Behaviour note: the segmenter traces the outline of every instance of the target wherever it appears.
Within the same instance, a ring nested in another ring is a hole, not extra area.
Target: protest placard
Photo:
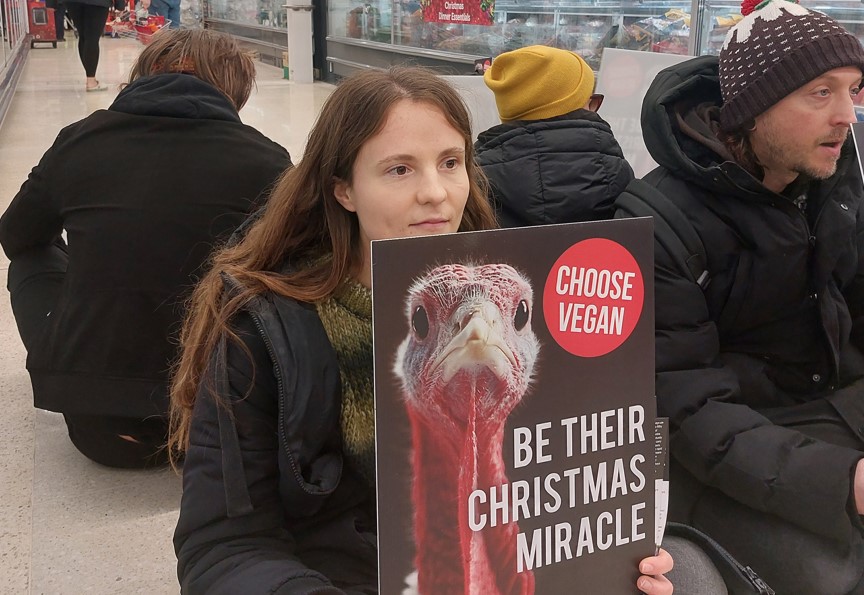
[[[652,220],[630,219],[373,242],[373,292],[380,593],[477,594],[634,593],[638,560],[654,553],[655,426]]]

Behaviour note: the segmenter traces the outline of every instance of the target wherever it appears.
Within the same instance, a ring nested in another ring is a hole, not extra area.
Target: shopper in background
[[[432,72],[415,68],[395,68],[388,71],[364,71],[345,80],[327,100],[311,133],[302,161],[279,181],[262,216],[241,241],[214,256],[214,265],[196,289],[182,335],[183,352],[172,389],[172,446],[185,454],[181,510],[175,540],[182,593],[374,594],[378,592],[372,375],[371,240],[491,228],[495,222],[473,154],[469,115],[455,90]],[[668,553],[642,561],[652,576],[639,577],[640,589],[653,595],[670,594],[673,588],[663,575],[672,565]]]
[[[100,52],[99,42],[104,33],[109,10],[112,6],[118,10],[123,10],[126,5],[126,0],[61,0],[78,33],[78,51],[81,62],[85,70],[86,79],[85,90],[89,92],[103,91],[107,89],[107,85],[100,83],[96,78]]]
[[[493,91],[502,123],[480,134],[475,144],[478,160],[490,181],[491,191],[501,227],[507,227],[608,219],[613,216],[613,202],[633,178],[633,173],[610,127],[597,113],[604,97],[594,94],[595,76],[587,63],[577,53],[545,46],[531,46],[498,55],[483,76],[487,86]]]
[[[180,13],[180,0],[141,0],[139,5],[143,8],[148,9],[150,14],[164,17],[169,23],[169,28],[175,29],[180,27],[180,22],[181,18]]]
[[[229,35],[202,29],[158,32],[133,66],[128,84],[111,106],[63,129],[0,219],[0,242],[11,262],[7,273],[12,309],[25,347],[36,407],[64,413],[72,443],[91,460],[113,467],[141,467],[166,463],[169,366],[174,359],[183,305],[213,245],[228,236],[256,206],[290,161],[287,151],[240,121],[238,110],[246,103],[254,83],[255,63]]]
[[[65,41],[65,24],[66,6],[64,3],[57,0],[46,0],[45,2],[46,8],[53,9],[53,13],[55,28],[55,36],[57,41]]]
[[[683,263],[692,255],[658,240],[655,250],[657,413],[671,418],[671,519],[690,523],[711,535],[741,561],[753,567],[779,594],[864,594],[864,344],[864,191],[848,124],[854,121],[853,100],[861,86],[864,54],[859,40],[826,15],[783,0],[771,0],[757,7],[744,6],[745,18],[730,30],[719,57],[698,57],[660,72],[646,95],[641,121],[646,145],[659,167],[644,178],[652,188],[628,190],[620,199],[652,202],[653,188],[674,205],[704,246],[707,271],[692,275]]]

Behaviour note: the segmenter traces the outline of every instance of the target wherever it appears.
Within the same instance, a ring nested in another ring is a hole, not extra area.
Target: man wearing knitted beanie
[[[651,204],[676,231],[678,243],[655,217],[656,379],[658,414],[671,418],[672,484],[670,518],[700,527],[768,582],[779,594],[836,595],[864,592],[864,336],[864,191],[848,126],[855,118],[852,99],[858,92],[864,69],[864,52],[859,41],[828,16],[784,0],[770,0],[743,8],[744,19],[730,30],[719,57],[699,57],[659,72],[646,96],[641,117],[645,144],[660,167],[630,186],[618,199],[619,216],[634,214],[633,204]]]
[[[594,94],[594,73],[585,61],[574,52],[543,46],[530,46],[499,55],[483,76],[487,86],[493,91],[502,123],[480,134],[475,145],[477,157],[491,183],[492,196],[501,226],[509,227],[612,218],[614,201],[633,178],[633,174],[610,127],[596,112],[603,98]]]

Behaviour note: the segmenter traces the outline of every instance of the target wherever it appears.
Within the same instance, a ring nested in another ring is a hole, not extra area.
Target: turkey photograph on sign
[[[653,375],[653,243],[650,222],[631,220],[525,228],[373,242],[372,261],[380,592],[408,595],[413,593],[518,594],[579,592],[632,593],[638,560],[653,553],[653,430],[655,417]],[[612,312],[605,325],[585,318],[589,312]],[[619,334],[615,341],[599,336]]]

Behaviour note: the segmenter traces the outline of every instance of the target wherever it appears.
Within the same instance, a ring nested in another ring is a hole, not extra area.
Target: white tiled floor
[[[29,379],[24,367],[25,356],[9,306],[8,293],[0,289],[0,517],[0,594],[107,594],[124,593],[159,594],[178,593],[171,540],[179,503],[180,481],[172,471],[132,472],[102,468],[83,457],[70,445],[61,415],[33,409]],[[111,86],[106,93],[85,93],[83,73],[73,40],[54,49],[45,46],[31,51],[9,113],[0,129],[0,211],[4,210],[60,129],[98,109],[109,106],[142,46],[136,40],[103,38],[98,78]],[[282,80],[282,70],[259,64],[258,86],[240,117],[289,150],[295,162],[299,160],[308,132],[323,102],[334,87],[324,84],[298,85]],[[115,163],[104,164],[106,172],[136,170],[145,164],[124,163],[121,155]],[[0,251],[0,283],[5,289],[8,260]]]

